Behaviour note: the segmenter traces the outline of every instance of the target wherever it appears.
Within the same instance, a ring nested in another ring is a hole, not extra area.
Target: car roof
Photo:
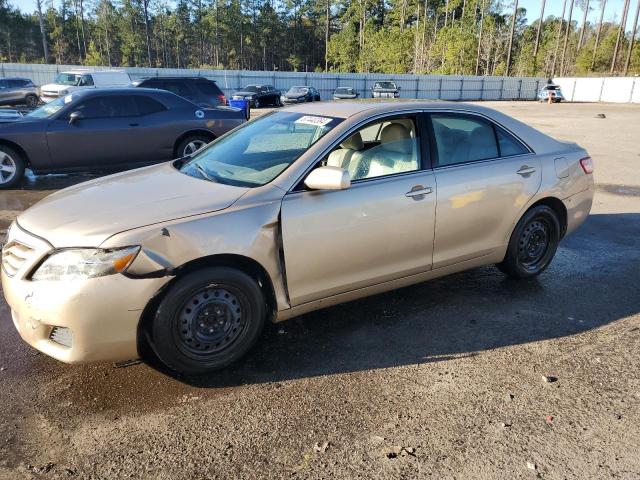
[[[26,77],[0,77],[0,80],[19,80],[30,81],[32,80]]]
[[[496,112],[493,110],[482,106],[464,102],[426,101],[382,101],[371,99],[366,100],[360,100],[333,102],[308,103],[282,108],[281,111],[286,111],[302,113],[310,115],[317,115],[341,118],[348,118],[366,112],[372,115],[403,110],[421,109],[454,110],[478,113],[485,115],[494,116]]]
[[[166,95],[164,94],[176,95],[171,92],[152,88],[130,87],[106,87],[102,88],[95,88],[74,90],[69,93],[74,96],[81,97],[99,95],[135,94],[143,93],[157,95]]]
[[[159,76],[155,76],[147,77],[140,79],[140,81],[160,79],[165,80],[180,80],[201,81],[208,81],[216,83],[216,81],[205,77],[197,76],[165,76],[161,75]]]

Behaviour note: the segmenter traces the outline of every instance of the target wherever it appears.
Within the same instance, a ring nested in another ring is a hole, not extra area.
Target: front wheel
[[[241,271],[225,267],[210,267],[191,273],[176,282],[159,305],[151,330],[151,341],[153,349],[161,362],[174,371],[187,374],[200,374],[225,368],[244,356],[257,340],[263,328],[266,315],[265,302],[260,288],[253,278]]]
[[[9,189],[14,187],[20,183],[25,173],[26,163],[22,155],[13,149],[5,145],[0,144],[0,189]]]
[[[260,105],[260,101],[257,97],[253,102],[253,108],[260,108],[261,104]]]
[[[35,95],[27,95],[25,99],[25,103],[28,108],[32,109],[36,108],[36,107],[38,103],[38,97]]]
[[[496,266],[503,272],[512,277],[521,279],[536,276],[543,272],[551,262],[557,249],[560,238],[560,224],[556,213],[549,207],[541,205],[528,210],[517,224],[512,234],[504,260]]]

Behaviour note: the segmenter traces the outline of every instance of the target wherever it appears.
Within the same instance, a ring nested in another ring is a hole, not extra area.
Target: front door
[[[64,114],[50,122],[47,132],[47,139],[53,167],[74,168],[86,166],[95,166],[108,167],[138,162],[144,143],[144,137],[140,135],[141,119],[138,115],[137,106],[132,96],[109,95],[100,97],[91,97],[67,109]],[[69,115],[73,112],[80,112],[83,117],[73,123],[69,123]]]
[[[422,169],[420,139],[414,117],[380,121],[380,128],[361,129],[362,132],[380,132],[376,139],[365,142],[359,132],[346,139],[322,162],[347,169],[351,173],[352,185],[347,189],[335,191],[294,191],[284,196],[281,214],[283,245],[287,283],[291,304],[297,305],[333,295],[427,271],[431,268],[435,209],[435,184],[433,171]]]
[[[507,244],[513,227],[524,207],[538,190],[541,182],[541,162],[519,140],[498,126],[480,117],[466,114],[443,113],[431,115],[437,153],[437,162],[434,170],[437,186],[437,203],[433,266],[437,268],[490,254]]]

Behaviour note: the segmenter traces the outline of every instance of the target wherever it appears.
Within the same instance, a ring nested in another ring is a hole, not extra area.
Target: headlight
[[[32,280],[56,280],[65,281],[92,278],[124,272],[131,265],[140,249],[139,245],[125,248],[107,250],[87,248],[67,249],[55,252],[48,257],[44,261],[32,276]]]

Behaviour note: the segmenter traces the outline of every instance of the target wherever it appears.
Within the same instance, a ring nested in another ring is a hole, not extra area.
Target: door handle
[[[424,195],[432,193],[432,188],[430,187],[424,187],[421,185],[415,185],[410,191],[405,194],[405,196],[410,198],[424,196]]]
[[[524,165],[520,167],[520,168],[516,173],[522,176],[526,176],[530,175],[535,172],[536,172],[536,168],[527,166],[528,165]]]

